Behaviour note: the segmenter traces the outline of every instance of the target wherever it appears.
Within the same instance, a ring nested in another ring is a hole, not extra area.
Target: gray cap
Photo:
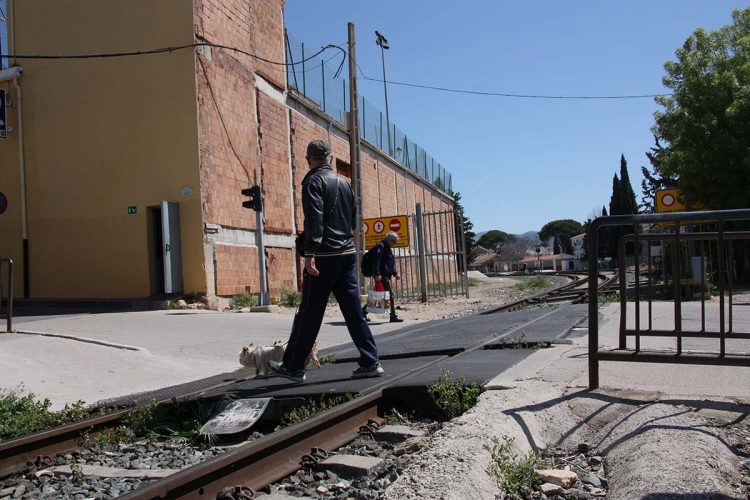
[[[325,142],[321,140],[313,140],[308,144],[306,153],[307,157],[314,159],[326,159],[331,153],[331,149],[329,145]]]

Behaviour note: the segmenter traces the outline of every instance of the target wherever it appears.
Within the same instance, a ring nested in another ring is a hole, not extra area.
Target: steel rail
[[[71,450],[77,448],[80,444],[80,439],[84,433],[96,433],[119,424],[122,419],[130,411],[120,411],[88,419],[6,441],[0,442],[0,479],[24,469],[29,462],[33,462],[40,456],[46,456]]]
[[[378,416],[377,411],[383,397],[382,389],[330,409],[302,422],[288,427],[195,466],[185,469],[166,478],[154,482],[119,498],[125,499],[184,498],[213,498],[229,485],[242,485],[256,490],[291,474],[300,468],[299,460],[313,448],[335,449],[353,440],[358,436],[361,427],[371,421],[383,421]]]
[[[162,400],[146,402],[129,408],[89,418],[5,441],[0,441],[0,478],[6,477],[19,471],[38,458],[73,450],[80,447],[82,437],[87,434],[94,435],[104,430],[115,427],[134,409],[153,404],[161,404],[181,401],[191,396],[210,389],[214,389],[251,379],[254,377],[245,377],[188,392]]]

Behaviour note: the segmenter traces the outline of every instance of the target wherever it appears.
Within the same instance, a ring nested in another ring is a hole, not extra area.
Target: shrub
[[[71,404],[67,404],[61,411],[50,411],[51,403],[49,399],[38,400],[33,393],[24,394],[21,390],[0,390],[0,441],[14,438],[86,418],[90,414],[81,400]]]
[[[237,309],[248,307],[254,307],[258,305],[258,298],[254,295],[249,294],[245,293],[246,294],[239,294],[232,297],[231,307]]]
[[[294,308],[298,307],[301,301],[301,294],[296,291],[284,291],[281,296],[280,305],[287,307]]]
[[[463,414],[475,405],[481,392],[481,387],[476,384],[467,384],[464,378],[455,378],[449,370],[442,370],[441,375],[435,379],[427,388],[428,392],[440,410],[449,420]]]
[[[506,493],[508,498],[519,499],[531,498],[535,485],[540,482],[535,470],[535,466],[540,456],[531,451],[526,455],[520,455],[515,451],[512,438],[508,436],[503,436],[502,440],[493,437],[493,445],[484,447],[491,455],[489,463],[490,473],[494,476],[502,490]]]

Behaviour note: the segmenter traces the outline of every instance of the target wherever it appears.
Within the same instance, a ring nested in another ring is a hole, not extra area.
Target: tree
[[[583,226],[577,221],[570,219],[563,219],[549,222],[542,227],[539,233],[539,238],[543,241],[547,241],[550,237],[554,237],[556,244],[561,246],[564,252],[572,254],[573,250],[570,238],[583,232]]]
[[[656,97],[656,102],[665,108],[655,113],[654,135],[665,144],[659,159],[659,171],[666,176],[674,176],[689,204],[700,202],[714,209],[745,208],[750,205],[750,90],[750,7],[732,12],[733,23],[711,32],[698,28],[676,52],[677,61],[668,61],[665,65],[666,74],[662,83],[672,91],[672,95]]]
[[[634,192],[631,183],[627,167],[627,163],[623,155],[621,153],[619,193],[619,201],[621,214],[634,214],[638,213],[638,206]]]
[[[459,214],[464,215],[464,227],[463,238],[466,254],[467,263],[471,263],[475,257],[473,249],[476,235],[473,231],[473,224],[465,214],[463,206],[460,202],[461,198],[461,194],[458,192],[451,192],[451,194],[454,199],[454,210]],[[460,227],[456,226],[456,242],[457,248],[460,248],[461,232]],[[459,270],[463,272],[463,263],[459,262]]]
[[[505,245],[513,241],[513,235],[507,233],[499,230],[491,230],[481,236],[481,238],[477,241],[477,244],[491,250],[495,251],[496,253],[500,253]]]
[[[656,213],[656,191],[676,187],[677,181],[674,175],[668,175],[664,173],[662,165],[664,158],[668,151],[663,148],[659,141],[658,137],[654,136],[655,141],[655,145],[646,155],[652,167],[652,172],[646,166],[641,166],[641,170],[644,178],[641,183],[642,195],[642,202],[638,209],[644,213]]]

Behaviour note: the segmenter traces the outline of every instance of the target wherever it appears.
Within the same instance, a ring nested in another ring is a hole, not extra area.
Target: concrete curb
[[[145,352],[146,350],[138,347],[104,341],[83,337],[74,336],[72,335],[30,331],[19,331],[17,330],[12,333],[27,335],[34,335],[48,337],[59,338],[104,346],[119,349],[135,351],[141,352]]]

